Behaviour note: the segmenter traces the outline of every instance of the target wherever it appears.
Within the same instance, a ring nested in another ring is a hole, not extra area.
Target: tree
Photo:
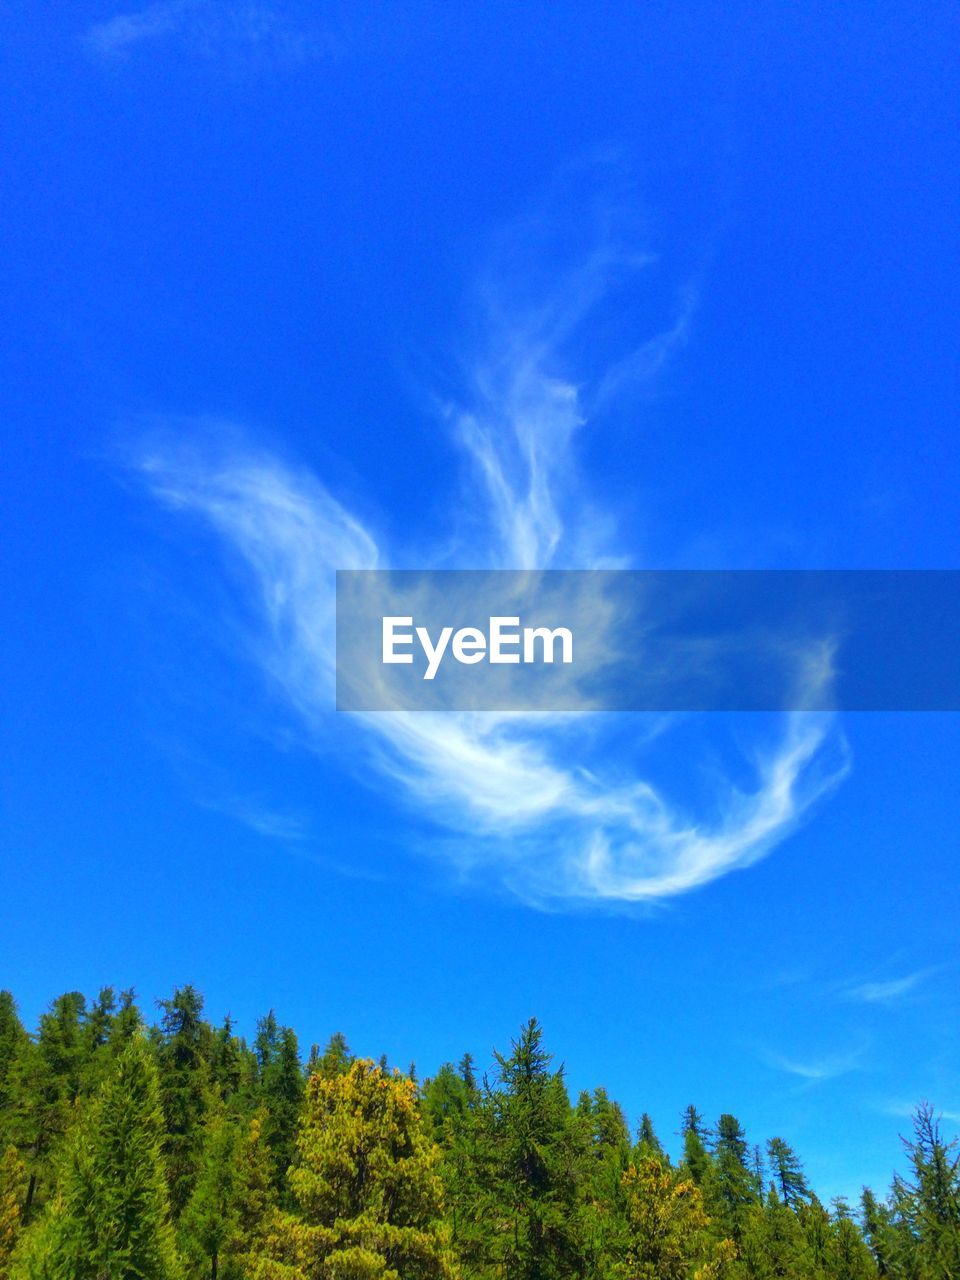
[[[809,1190],[801,1163],[792,1148],[781,1138],[775,1137],[769,1141],[767,1147],[771,1174],[781,1199],[786,1205],[793,1207],[801,1201],[809,1197]]]
[[[191,1263],[194,1275],[212,1280],[244,1280],[242,1258],[257,1247],[266,1225],[267,1210],[271,1202],[270,1189],[271,1162],[261,1134],[261,1117],[246,1122],[229,1116],[222,1104],[208,1116],[203,1159],[192,1195],[181,1218],[179,1232],[184,1255]]]
[[[26,1170],[15,1147],[10,1145],[0,1157],[0,1280],[8,1280],[10,1263],[19,1233],[21,1222],[21,1204],[26,1185]]]
[[[157,1049],[157,1062],[166,1135],[164,1145],[174,1217],[179,1216],[191,1195],[202,1152],[204,1119],[210,1095],[212,1046],[212,1033],[208,1024],[202,1020],[203,999],[191,985],[176,989],[171,1000],[158,1002],[162,1013]]]
[[[648,1113],[644,1112],[641,1117],[637,1133],[636,1153],[638,1161],[651,1156],[662,1160],[665,1159],[663,1148],[655,1131],[652,1120]]]
[[[274,1185],[281,1194],[285,1190],[287,1173],[294,1159],[296,1151],[296,1133],[305,1092],[305,1083],[299,1057],[297,1038],[292,1029],[280,1027],[272,1055],[262,1068],[261,1097],[265,1111],[264,1136],[272,1160]]]
[[[753,1175],[748,1164],[748,1142],[738,1120],[732,1115],[725,1113],[719,1118],[715,1138],[713,1163],[705,1186],[708,1208],[721,1224],[724,1232],[736,1242],[740,1241],[747,1208],[758,1200]]]
[[[924,1280],[955,1280],[960,1273],[960,1155],[956,1154],[957,1140],[946,1142],[942,1136],[939,1121],[931,1105],[924,1103],[914,1112],[914,1138],[903,1140],[912,1168],[912,1180],[900,1184],[901,1213],[916,1243],[916,1252]]]
[[[345,1073],[353,1061],[346,1038],[341,1032],[335,1032],[331,1037],[323,1053],[317,1059],[314,1069],[329,1078]]]
[[[4,990],[0,992],[0,1114],[8,1104],[8,1096],[7,1081],[14,1061],[28,1040],[28,1035],[18,1015],[16,1005],[11,992]]]
[[[740,1246],[747,1273],[753,1280],[819,1280],[811,1247],[796,1214],[780,1200],[775,1188],[772,1184],[765,1204],[755,1203],[744,1214]]]
[[[484,1113],[488,1117],[492,1182],[487,1184],[493,1200],[488,1245],[488,1258],[518,1280],[550,1280],[580,1274],[584,1256],[580,1194],[586,1150],[586,1136],[574,1117],[565,1088],[562,1070],[550,1071],[551,1057],[543,1048],[541,1025],[533,1018],[523,1028],[508,1057],[495,1052],[499,1087],[491,1092]]]
[[[132,1041],[117,1062],[116,1071],[86,1110],[65,1154],[55,1200],[13,1265],[12,1277],[21,1280],[178,1280],[179,1272],[161,1155],[162,1122],[157,1075],[146,1046],[140,1039]]]
[[[690,1177],[697,1186],[702,1188],[707,1179],[710,1166],[710,1156],[706,1145],[709,1135],[709,1131],[700,1112],[691,1104],[685,1109],[681,1118],[681,1135],[683,1142],[682,1166],[686,1175]]]
[[[892,1275],[896,1250],[896,1231],[890,1209],[887,1205],[880,1203],[870,1188],[864,1187],[861,1199],[861,1215],[865,1239],[875,1264],[878,1276]]]
[[[427,1141],[421,1122],[413,1083],[397,1074],[387,1075],[370,1061],[360,1060],[345,1073],[328,1078],[316,1073],[309,1081],[303,1123],[297,1140],[298,1160],[288,1179],[300,1216],[281,1212],[268,1233],[264,1257],[250,1260],[251,1274],[257,1280],[435,1280],[450,1280],[456,1273],[442,1217],[441,1183],[436,1169],[440,1151]]]
[[[614,1273],[623,1280],[688,1280],[696,1268],[699,1276],[718,1275],[725,1264],[733,1260],[734,1250],[731,1241],[713,1242],[708,1235],[709,1219],[704,1208],[701,1194],[691,1180],[679,1179],[656,1157],[646,1157],[622,1175],[625,1193],[628,1241],[624,1257]]]

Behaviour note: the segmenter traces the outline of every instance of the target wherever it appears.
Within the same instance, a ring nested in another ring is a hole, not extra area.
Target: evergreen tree
[[[691,1179],[697,1187],[702,1188],[707,1180],[710,1167],[710,1156],[706,1145],[709,1137],[709,1131],[701,1114],[694,1105],[690,1104],[685,1109],[681,1118],[681,1135],[683,1143],[683,1151],[682,1164],[685,1175]]]
[[[715,1137],[714,1158],[705,1187],[709,1212],[720,1222],[724,1232],[739,1244],[741,1238],[746,1211],[758,1198],[752,1173],[748,1164],[748,1144],[740,1123],[733,1115],[726,1113],[719,1118]]]
[[[179,1232],[183,1253],[196,1280],[242,1280],[245,1274],[244,1257],[255,1251],[261,1241],[271,1200],[270,1189],[271,1161],[261,1135],[261,1120],[259,1116],[248,1122],[231,1117],[221,1105],[208,1115],[203,1159],[193,1192],[180,1221]]]
[[[285,1190],[286,1175],[295,1157],[297,1128],[305,1094],[305,1083],[300,1061],[296,1036],[292,1029],[279,1027],[270,1059],[262,1067],[261,1098],[265,1110],[264,1137],[272,1159],[274,1185],[280,1193]]]
[[[318,1071],[326,1078],[332,1078],[347,1071],[353,1061],[346,1038],[341,1032],[336,1032],[330,1039],[323,1053],[317,1060],[315,1066],[309,1074]]]
[[[833,1229],[830,1235],[824,1271],[834,1280],[873,1280],[877,1275],[877,1268],[860,1231],[853,1220],[849,1207],[843,1197],[834,1201],[834,1214]]]
[[[626,1195],[627,1245],[623,1259],[614,1271],[619,1280],[686,1280],[695,1273],[701,1277],[719,1275],[736,1255],[731,1241],[713,1242],[708,1235],[709,1219],[704,1209],[700,1192],[690,1180],[678,1180],[657,1157],[645,1157],[622,1176]]]
[[[0,1117],[9,1103],[9,1093],[7,1087],[8,1078],[15,1059],[28,1040],[28,1035],[20,1020],[12,994],[4,989],[0,994]]]
[[[644,1112],[641,1117],[637,1132],[636,1155],[638,1162],[650,1157],[665,1160],[664,1150],[655,1131],[652,1120],[648,1113]]]
[[[792,1207],[809,1196],[809,1189],[799,1160],[792,1148],[782,1138],[776,1137],[769,1141],[767,1149],[772,1177],[781,1200],[787,1205]]]
[[[203,999],[191,985],[176,989],[171,1000],[158,1002],[162,1012],[157,1047],[157,1061],[166,1135],[164,1147],[174,1216],[179,1216],[190,1197],[201,1158],[205,1115],[210,1095],[212,1046],[213,1037],[209,1025],[202,1019]]]
[[[490,1155],[495,1180],[493,1186],[493,1222],[487,1243],[490,1260],[518,1280],[556,1280],[581,1273],[584,1256],[579,1196],[586,1146],[585,1135],[575,1120],[560,1071],[550,1071],[551,1058],[542,1046],[542,1031],[536,1019],[531,1019],[523,1028],[508,1057],[495,1053],[500,1086],[491,1094],[486,1112],[490,1121]]]
[[[882,1277],[894,1274],[896,1247],[896,1233],[890,1208],[886,1205],[879,1202],[870,1188],[864,1188],[861,1199],[861,1214],[865,1239],[875,1264],[877,1274]]]
[[[904,1142],[912,1169],[912,1180],[900,1184],[901,1213],[916,1243],[916,1254],[923,1280],[955,1280],[960,1274],[960,1155],[956,1154],[957,1140],[945,1142],[941,1134],[940,1125],[932,1107],[923,1103],[914,1114],[914,1137]]]
[[[303,1123],[298,1139],[298,1160],[290,1175],[290,1186],[301,1215],[279,1214],[269,1234],[264,1257],[251,1260],[251,1275],[257,1280],[449,1280],[454,1276],[454,1265],[441,1218],[441,1184],[437,1171],[438,1149],[429,1143],[422,1129],[413,1083],[397,1075],[387,1076],[370,1061],[356,1061],[347,1072],[327,1079],[316,1073],[309,1082]]]
[[[765,1204],[754,1203],[744,1214],[740,1245],[749,1280],[820,1280],[810,1244],[795,1213],[780,1200],[775,1188],[772,1184]]]
[[[36,1232],[27,1238],[11,1274],[17,1280],[174,1280],[180,1275],[174,1244],[161,1154],[162,1120],[156,1072],[145,1044],[135,1039],[119,1058],[115,1072],[89,1106],[66,1152],[56,1198]]]
[[[26,1170],[15,1147],[9,1146],[0,1157],[0,1280],[8,1280],[10,1264],[19,1233],[21,1222],[21,1204],[26,1185]]]

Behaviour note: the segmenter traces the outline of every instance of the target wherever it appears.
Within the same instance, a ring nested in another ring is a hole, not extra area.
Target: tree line
[[[9,992],[0,992],[0,1280],[722,1280],[874,1280],[958,1280],[960,1271],[960,1159],[929,1105],[919,1106],[904,1145],[905,1168],[882,1198],[865,1188],[858,1205],[820,1202],[795,1151],[780,1136],[753,1145],[732,1113],[709,1125],[694,1105],[679,1120],[683,1154],[671,1160],[646,1113],[633,1133],[621,1108],[601,1087],[572,1099],[533,1019],[481,1075],[469,1054],[427,1079],[352,1054],[342,1033],[303,1057],[294,1031],[269,1012],[248,1044],[228,1018],[218,1027],[204,1018],[202,996],[186,985],[158,1005],[158,1018],[148,1025],[131,991],[102,990],[92,1002],[76,991],[58,997],[29,1034]]]

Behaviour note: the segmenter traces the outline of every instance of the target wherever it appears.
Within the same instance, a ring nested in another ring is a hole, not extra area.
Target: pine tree
[[[270,1185],[271,1161],[261,1134],[261,1117],[248,1122],[229,1116],[222,1104],[208,1115],[202,1163],[193,1192],[180,1221],[179,1232],[182,1250],[198,1280],[243,1280],[245,1270],[242,1259],[258,1247],[266,1226],[267,1211],[271,1203]]]
[[[8,1078],[15,1059],[28,1040],[28,1035],[20,1020],[12,994],[4,989],[0,994],[0,1117],[8,1105],[9,1095],[7,1087]]]
[[[941,1135],[940,1124],[931,1106],[923,1103],[914,1114],[914,1137],[903,1142],[913,1170],[911,1182],[901,1184],[901,1200],[903,1216],[916,1243],[916,1254],[924,1280],[955,1280],[960,1274],[960,1155],[956,1154],[957,1140],[946,1142]]]
[[[318,1071],[326,1078],[331,1078],[344,1073],[348,1070],[353,1060],[346,1038],[341,1032],[336,1032],[331,1037],[324,1051],[317,1059],[315,1065],[309,1074]]]
[[[752,1280],[820,1280],[811,1248],[796,1214],[780,1200],[775,1188],[772,1184],[765,1204],[753,1204],[744,1215],[740,1248],[747,1271]]]
[[[719,1221],[725,1234],[739,1244],[748,1207],[758,1199],[753,1176],[748,1164],[748,1142],[739,1121],[732,1115],[725,1113],[719,1118],[715,1139],[713,1161],[705,1187],[709,1212]]]
[[[638,1162],[650,1157],[665,1160],[664,1150],[655,1131],[652,1120],[648,1113],[644,1112],[641,1117],[637,1132],[636,1157]]]
[[[300,1061],[296,1036],[292,1029],[279,1027],[271,1058],[262,1066],[261,1099],[265,1112],[264,1137],[272,1158],[274,1187],[281,1193],[285,1191],[287,1173],[294,1159],[296,1151],[296,1133],[305,1094],[305,1083]]]
[[[767,1149],[772,1177],[782,1201],[791,1208],[809,1196],[809,1190],[801,1163],[792,1148],[781,1138],[775,1137],[769,1141]]]
[[[870,1188],[863,1188],[861,1200],[861,1215],[865,1240],[873,1258],[878,1275],[882,1277],[893,1274],[896,1250],[896,1230],[894,1226],[892,1214],[888,1206],[879,1202]]]
[[[854,1221],[847,1202],[841,1197],[834,1200],[834,1216],[828,1246],[824,1270],[831,1280],[876,1280],[877,1268],[861,1233]]]
[[[710,1166],[710,1156],[706,1145],[709,1135],[709,1131],[700,1112],[691,1104],[686,1107],[681,1118],[681,1135],[683,1143],[682,1165],[685,1175],[690,1177],[698,1187],[702,1188],[708,1177]]]
[[[204,1120],[210,1096],[212,1047],[213,1037],[209,1025],[202,1019],[203,999],[191,985],[176,989],[171,1000],[158,1002],[163,1014],[157,1040],[157,1061],[166,1134],[164,1148],[174,1217],[179,1216],[191,1194],[201,1158]]]
[[[533,1018],[522,1029],[509,1057],[495,1053],[499,1080],[483,1112],[488,1121],[488,1155],[494,1177],[483,1212],[493,1216],[486,1243],[489,1261],[519,1280],[551,1280],[579,1274],[583,1267],[584,1249],[580,1194],[587,1140],[570,1107],[561,1071],[550,1071],[551,1057],[542,1046],[542,1029]]]
[[[592,1094],[584,1092],[578,1101],[577,1117],[586,1134],[587,1156],[583,1168],[581,1195],[583,1201],[584,1239],[588,1275],[601,1276],[607,1273],[610,1259],[620,1255],[626,1247],[626,1195],[623,1178],[632,1158],[628,1124],[620,1106],[609,1098],[606,1090],[597,1087]]]
[[[429,1143],[422,1129],[413,1083],[396,1074],[387,1075],[370,1061],[360,1060],[345,1073],[327,1079],[318,1073],[309,1080],[305,1112],[297,1143],[298,1159],[288,1181],[301,1215],[280,1214],[268,1236],[264,1257],[251,1261],[251,1275],[260,1280],[450,1280],[456,1273],[441,1217],[441,1183],[437,1171],[438,1149]]]
[[[12,1273],[16,1280],[167,1280],[177,1280],[181,1272],[176,1254],[161,1156],[162,1120],[156,1072],[144,1041],[134,1039],[119,1058],[115,1072],[86,1110],[66,1152],[56,1197],[36,1232],[27,1238],[22,1256],[18,1254]]]

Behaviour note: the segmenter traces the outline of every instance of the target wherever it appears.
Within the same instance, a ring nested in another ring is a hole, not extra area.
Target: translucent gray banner
[[[346,711],[485,711],[565,714],[598,711],[960,710],[960,571],[748,571],[644,570],[530,571],[349,571],[337,573],[337,708]]]

